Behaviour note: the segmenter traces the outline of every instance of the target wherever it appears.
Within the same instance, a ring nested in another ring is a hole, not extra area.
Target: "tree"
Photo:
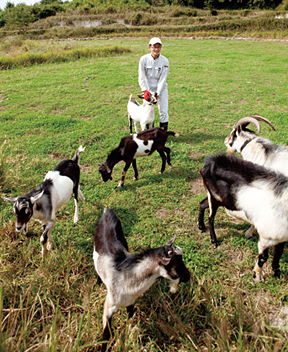
[[[15,7],[14,3],[8,1],[5,6],[5,10],[10,9]]]
[[[17,29],[22,33],[24,34],[26,32],[27,28],[30,23],[34,22],[35,18],[32,14],[30,8],[26,5],[22,3],[18,5],[14,8],[10,8],[5,15],[6,27],[10,28],[11,29]]]

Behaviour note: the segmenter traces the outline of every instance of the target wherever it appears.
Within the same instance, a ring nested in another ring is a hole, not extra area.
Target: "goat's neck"
[[[121,150],[118,148],[113,151],[113,155],[109,155],[106,161],[107,166],[112,170],[116,164],[122,160],[123,160],[121,153]]]
[[[243,159],[252,162],[256,164],[263,165],[265,164],[267,158],[264,152],[263,147],[261,144],[257,143],[257,139],[255,138],[251,140],[250,141],[243,149],[241,153],[243,157]]]
[[[128,290],[135,291],[135,288],[137,288],[137,295],[140,295],[150,288],[156,280],[157,278],[161,276],[160,266],[150,257],[146,258],[133,268],[133,272],[129,274],[129,280],[126,280],[129,286]],[[130,293],[133,294],[133,292]]]

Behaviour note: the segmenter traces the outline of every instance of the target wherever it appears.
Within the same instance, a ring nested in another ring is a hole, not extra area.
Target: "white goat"
[[[138,95],[139,98],[144,99],[142,106],[135,100],[132,99],[132,93],[130,96],[127,106],[128,115],[130,131],[130,134],[132,134],[132,120],[134,121],[134,125],[136,133],[138,133],[137,122],[140,124],[142,131],[146,128],[147,124],[152,129],[155,117],[155,113],[154,106],[157,102],[157,93],[151,93],[147,102],[144,98],[144,95]]]

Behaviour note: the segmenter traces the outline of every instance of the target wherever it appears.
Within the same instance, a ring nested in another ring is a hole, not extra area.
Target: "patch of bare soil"
[[[162,219],[166,219],[170,213],[170,211],[166,209],[162,208],[158,209],[160,210],[157,210],[156,214],[155,214],[157,218]]]
[[[202,178],[197,178],[199,179],[194,179],[190,181],[191,189],[193,195],[197,196],[201,194],[205,193],[205,189],[204,187]]]
[[[195,160],[196,160],[200,157],[204,155],[206,155],[206,154],[202,152],[198,152],[192,151],[190,155],[188,156],[191,158]]]

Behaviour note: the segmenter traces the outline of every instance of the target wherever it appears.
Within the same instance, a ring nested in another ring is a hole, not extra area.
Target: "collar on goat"
[[[249,143],[250,143],[252,139],[248,140],[247,139],[241,147],[240,150],[241,154],[243,150]]]

